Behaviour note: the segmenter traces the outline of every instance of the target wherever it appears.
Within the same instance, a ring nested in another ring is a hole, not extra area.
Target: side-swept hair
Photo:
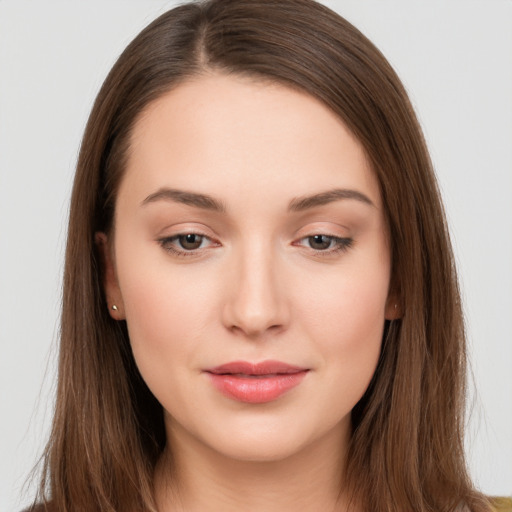
[[[111,230],[116,196],[124,170],[133,126],[144,107],[189,78],[213,71],[273,81],[311,94],[330,108],[362,143],[378,179],[390,233],[393,289],[397,294],[403,317],[386,325],[379,365],[368,390],[352,412],[353,430],[348,453],[347,486],[368,511],[452,511],[463,505],[474,512],[489,510],[487,500],[473,489],[465,466],[463,440],[466,363],[465,335],[457,279],[442,204],[423,136],[404,88],[386,59],[364,35],[337,14],[312,0],[211,0],[182,5],[158,17],[126,48],[107,77],[93,107],[82,142],[72,195],[65,266],[57,399],[51,436],[45,452],[41,490],[46,501],[59,512],[155,511],[152,482],[155,465],[166,444],[162,408],[145,385],[134,362],[125,325],[110,319],[103,291],[100,258],[94,243],[94,232]]]

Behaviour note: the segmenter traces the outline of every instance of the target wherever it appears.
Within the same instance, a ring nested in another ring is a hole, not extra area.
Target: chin
[[[258,417],[249,414],[242,421],[226,422],[211,422],[212,429],[196,431],[194,437],[215,454],[234,461],[267,463],[284,461],[291,458],[305,456],[312,449],[317,449],[322,446],[328,446],[332,456],[333,438],[336,445],[342,446],[343,436],[350,431],[350,420],[348,416],[346,421],[336,421],[332,417],[323,422],[309,421],[307,417],[288,417],[265,415]]]
[[[232,442],[227,446],[218,446],[219,450],[224,456],[233,460],[241,462],[270,463],[283,461],[301,452],[307,443],[294,442],[288,439],[283,442],[282,436],[278,439],[270,439],[266,438],[248,442],[241,440],[237,442]]]

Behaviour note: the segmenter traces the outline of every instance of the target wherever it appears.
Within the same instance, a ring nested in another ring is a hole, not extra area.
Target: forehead
[[[162,186],[189,188],[202,192],[223,196],[230,193],[261,192],[269,200],[278,193],[298,196],[330,188],[349,187],[361,189],[378,205],[380,200],[379,186],[362,146],[337,115],[322,103],[310,95],[279,84],[254,80],[250,78],[230,75],[213,74],[195,78],[179,85],[150,104],[138,118],[132,133],[125,179],[135,189],[149,193]]]

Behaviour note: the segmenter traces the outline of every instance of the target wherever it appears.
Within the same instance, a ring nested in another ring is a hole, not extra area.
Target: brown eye
[[[333,237],[328,236],[318,234],[320,235],[315,235],[308,237],[308,242],[311,248],[317,250],[325,250],[330,248],[333,241]]]
[[[165,251],[176,257],[197,257],[204,256],[208,250],[222,245],[217,241],[215,241],[206,235],[191,232],[187,233],[186,232],[168,237],[161,238],[156,240]]]
[[[204,237],[201,235],[190,233],[189,234],[179,235],[178,238],[179,245],[186,250],[193,250],[197,249],[201,246]]]
[[[353,238],[340,237],[324,234],[316,234],[304,237],[293,244],[294,245],[305,247],[311,251],[309,252],[319,256],[326,256],[324,257],[334,256],[339,253],[346,251],[351,248],[354,242]]]

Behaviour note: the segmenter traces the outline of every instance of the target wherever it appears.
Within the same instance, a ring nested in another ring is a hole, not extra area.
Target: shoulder
[[[495,498],[491,498],[491,503],[495,512],[512,512],[512,498],[508,498],[494,497]]]

